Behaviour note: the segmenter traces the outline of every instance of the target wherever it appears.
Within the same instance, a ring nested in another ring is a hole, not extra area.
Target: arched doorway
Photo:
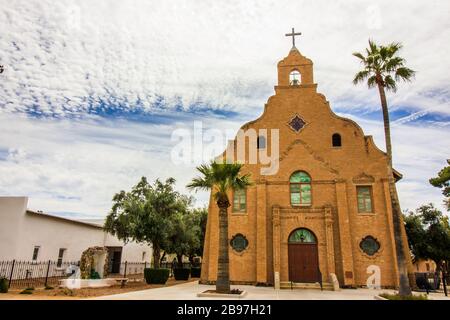
[[[307,229],[301,228],[293,231],[290,235],[288,241],[288,253],[289,275],[289,281],[303,283],[310,283],[319,282],[319,275],[318,252],[317,239],[313,233]]]

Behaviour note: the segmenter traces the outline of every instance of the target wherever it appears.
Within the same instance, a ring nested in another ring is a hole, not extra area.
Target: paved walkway
[[[276,290],[272,287],[260,287],[240,285],[231,287],[247,291],[247,295],[240,299],[249,300],[374,300],[374,296],[382,292],[393,292],[393,290],[352,289],[343,289],[339,291],[323,291],[311,289],[299,290],[292,290],[286,289],[280,290]],[[130,292],[126,293],[92,298],[99,300],[189,300],[198,299],[205,300],[217,298],[198,298],[196,294],[210,289],[214,289],[214,286],[205,285],[201,285],[196,282],[191,282],[174,286]],[[430,294],[430,298],[435,299],[446,299],[443,294]],[[233,298],[222,298],[230,300]]]

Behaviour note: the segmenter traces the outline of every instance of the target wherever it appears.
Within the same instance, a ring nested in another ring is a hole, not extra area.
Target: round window
[[[374,237],[370,236],[366,236],[360,243],[360,247],[367,255],[371,256],[378,252],[380,248],[380,244]]]
[[[241,252],[245,250],[248,246],[248,241],[245,236],[239,233],[233,236],[230,242],[230,244],[234,251]]]

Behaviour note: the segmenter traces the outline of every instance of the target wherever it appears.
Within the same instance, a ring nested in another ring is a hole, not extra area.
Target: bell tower
[[[286,34],[286,36],[292,36],[292,47],[287,57],[280,61],[277,66],[278,70],[278,84],[275,89],[291,89],[313,87],[314,89],[317,85],[313,82],[313,62],[301,54],[295,45],[295,35],[301,35],[301,33],[295,33],[292,27],[292,33]]]

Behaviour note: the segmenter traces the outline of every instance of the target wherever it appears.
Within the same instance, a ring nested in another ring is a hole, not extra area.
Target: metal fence
[[[50,261],[25,261],[13,260],[11,261],[0,261],[0,278],[6,278],[9,282],[9,287],[20,288],[54,286],[58,286],[59,280],[67,278],[73,274],[79,266],[79,261],[74,262]],[[121,277],[136,280],[144,279],[144,269],[153,267],[152,264],[145,262],[130,262],[126,261],[120,263],[119,272],[113,273],[110,272],[107,277]],[[168,262],[161,262],[159,268],[166,268],[171,270],[170,276],[173,276],[172,268],[179,265]],[[183,268],[200,267],[200,264],[183,263]]]
[[[111,273],[110,276],[113,277],[126,277],[131,279],[135,279],[144,278],[144,268],[152,268],[154,265],[146,262],[128,262],[126,261],[121,263],[120,267],[120,271],[117,273]],[[160,262],[160,268],[166,268],[171,270],[170,277],[174,276],[173,275],[173,267],[178,268],[178,264],[174,264],[170,262]],[[183,262],[183,268],[201,267],[201,263],[192,264],[189,262]]]
[[[78,266],[78,262],[45,261],[24,261],[14,260],[12,261],[0,261],[0,277],[3,277],[9,280],[9,287],[16,287],[20,288],[31,287],[41,287],[58,285],[60,279],[66,278],[75,272],[75,267]]]

